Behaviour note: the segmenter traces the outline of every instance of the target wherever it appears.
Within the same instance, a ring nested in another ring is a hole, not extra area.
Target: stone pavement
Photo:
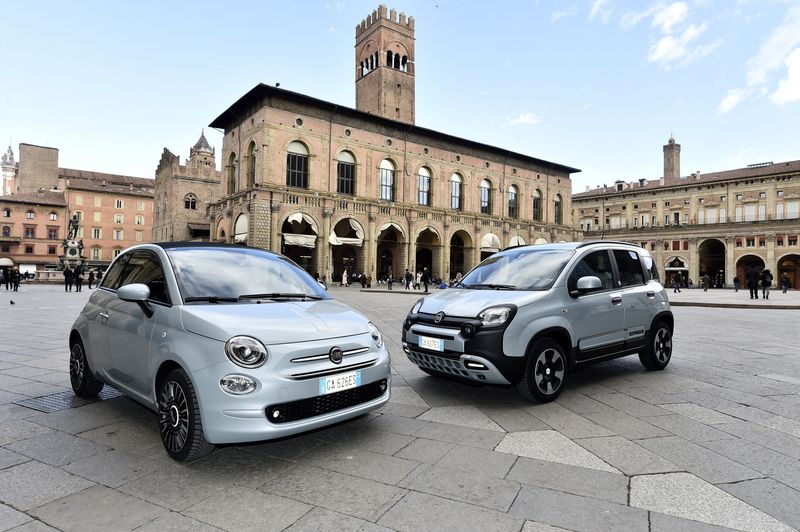
[[[66,339],[70,324],[90,293],[64,293],[59,287],[23,285],[17,294],[0,294],[0,530],[298,530],[642,530],[788,530],[800,528],[800,337],[795,310],[675,307],[676,327],[673,360],[665,372],[645,373],[635,356],[607,363],[571,375],[566,390],[556,403],[541,405],[524,402],[512,388],[466,385],[425,375],[407,360],[399,346],[401,322],[415,298],[332,287],[331,294],[368,315],[385,334],[395,371],[392,402],[380,411],[338,426],[277,442],[225,447],[194,463],[176,464],[167,457],[158,438],[156,415],[122,396],[47,414],[16,405],[14,401],[68,391]]]

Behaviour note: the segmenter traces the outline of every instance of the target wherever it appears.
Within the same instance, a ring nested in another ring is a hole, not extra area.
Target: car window
[[[641,262],[637,251],[627,250],[623,250],[615,249],[613,253],[617,266],[619,277],[619,283],[621,287],[639,285],[644,284],[644,275]]]
[[[100,282],[100,287],[115,290],[119,287],[120,278],[130,255],[126,254],[119,257],[108,270],[101,283]]]
[[[599,278],[602,284],[602,290],[613,289],[613,276],[610,258],[607,250],[593,251],[581,259],[572,271],[568,280],[568,291],[573,292],[577,287],[577,282],[581,277],[590,276],[594,276]]]
[[[167,304],[169,304],[170,300],[167,288],[165,283],[163,270],[157,257],[151,252],[143,251],[139,251],[132,254],[126,265],[120,280],[119,286],[137,283],[146,284],[150,289],[150,300]]]
[[[526,290],[548,290],[558,277],[573,254],[573,250],[540,250],[528,248],[518,248],[493,255],[482,262],[472,270],[462,279],[461,284],[464,288],[482,288],[502,287],[507,289]]]
[[[643,255],[643,259],[645,267],[649,274],[649,279],[659,281],[659,275],[658,270],[653,259],[651,255]]]

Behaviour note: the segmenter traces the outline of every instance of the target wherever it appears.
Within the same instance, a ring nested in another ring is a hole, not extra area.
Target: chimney
[[[642,178],[640,178],[639,181],[639,185],[640,187],[644,187],[647,183],[646,179]]]

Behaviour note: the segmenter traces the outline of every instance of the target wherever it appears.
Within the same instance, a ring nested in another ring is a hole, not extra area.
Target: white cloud
[[[556,22],[562,18],[565,18],[573,16],[577,13],[578,4],[574,2],[571,6],[564,10],[555,12],[551,16],[551,22]]]
[[[590,11],[589,20],[594,20],[597,16],[603,23],[607,23],[610,18],[611,14],[611,9],[607,9],[606,6],[609,0],[593,0]]]
[[[525,112],[512,119],[505,125],[509,126],[516,125],[534,125],[540,123],[540,118],[537,116],[529,112]]]
[[[684,21],[688,15],[688,6],[686,2],[681,1],[672,3],[668,5],[657,6],[652,22],[653,27],[660,27],[664,33],[672,33],[673,28]]]
[[[718,112],[723,114],[729,112],[737,106],[747,97],[748,93],[747,89],[731,89],[721,101],[718,108]]]
[[[666,68],[675,62],[679,66],[683,66],[708,55],[719,45],[718,41],[710,44],[696,45],[692,43],[707,30],[708,24],[704,22],[699,25],[690,25],[679,35],[666,35],[651,45],[648,57],[648,62],[656,62]]]
[[[651,16],[654,12],[657,6],[652,6],[646,10],[639,12],[628,12],[623,15],[620,20],[620,25],[622,29],[627,30],[632,28],[639,24],[643,20]]]
[[[781,25],[777,27],[767,39],[762,43],[759,53],[747,61],[747,83],[751,86],[763,84],[767,82],[771,72],[783,66],[789,53],[800,44],[800,4],[790,9]]]
[[[779,83],[777,89],[770,97],[775,104],[782,105],[788,103],[800,101],[800,47],[789,54],[785,61],[787,72],[786,78],[782,79]]]

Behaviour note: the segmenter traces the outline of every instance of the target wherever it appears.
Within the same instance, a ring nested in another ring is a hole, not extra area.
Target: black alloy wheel
[[[102,389],[104,384],[98,381],[93,377],[88,365],[83,345],[80,340],[74,340],[70,347],[70,363],[69,367],[71,388],[77,396],[86,398],[95,397]]]
[[[655,371],[662,370],[668,365],[671,359],[672,349],[672,332],[669,326],[665,323],[660,321],[656,323],[650,334],[650,338],[647,352],[639,354],[640,361],[647,370]]]
[[[526,359],[525,374],[517,384],[517,388],[521,395],[528,400],[542,402],[550,402],[557,398],[563,389],[566,381],[568,371],[566,355],[562,346],[556,341],[550,338],[543,338],[536,341],[531,347]]]
[[[159,385],[158,400],[159,428],[162,442],[168,454],[177,461],[190,461],[209,454],[214,449],[214,445],[207,442],[204,437],[198,402],[191,382],[185,372],[181,369],[175,369],[165,376]]]

